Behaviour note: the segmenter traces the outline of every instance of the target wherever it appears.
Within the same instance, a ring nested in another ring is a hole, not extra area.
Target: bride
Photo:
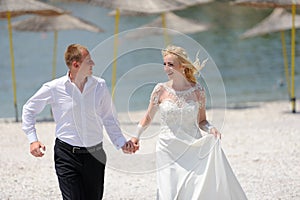
[[[157,178],[158,188],[157,197],[161,200],[240,200],[247,199],[244,192],[234,174],[220,146],[221,133],[207,121],[205,105],[206,100],[204,88],[197,82],[195,76],[203,66],[200,66],[199,60],[193,64],[189,59],[186,52],[183,48],[175,46],[169,46],[162,51],[164,63],[164,70],[170,81],[163,83],[158,83],[153,90],[147,112],[138,124],[136,136],[130,139],[138,146],[140,136],[143,132],[150,124],[156,112],[159,110],[161,114],[161,125],[159,137],[156,147]],[[211,134],[202,134],[200,129],[206,132]]]

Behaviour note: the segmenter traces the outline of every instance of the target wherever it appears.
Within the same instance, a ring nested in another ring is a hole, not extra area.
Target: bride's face
[[[167,75],[169,79],[173,79],[177,77],[182,77],[184,76],[183,72],[184,68],[183,67],[180,63],[176,56],[171,54],[169,54],[164,57],[164,70]]]

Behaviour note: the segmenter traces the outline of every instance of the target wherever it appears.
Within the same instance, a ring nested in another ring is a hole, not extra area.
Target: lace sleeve
[[[205,89],[198,83],[196,86],[197,101],[200,109],[201,109],[206,107],[206,100]]]
[[[162,88],[162,86],[159,82],[154,88],[151,95],[150,99],[150,103],[151,103],[156,106],[159,105],[160,96]]]

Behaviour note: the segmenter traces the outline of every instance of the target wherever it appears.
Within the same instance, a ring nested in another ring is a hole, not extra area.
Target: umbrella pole
[[[15,112],[16,122],[18,122],[18,112],[17,103],[16,86],[16,77],[15,73],[14,58],[13,44],[12,35],[11,17],[11,13],[9,12],[7,12],[7,16],[8,28],[9,36],[10,50],[11,62],[12,80],[13,90],[14,102]]]
[[[295,78],[294,80],[295,72],[295,21],[296,9],[296,5],[293,4],[292,7],[292,21],[291,44],[291,79],[291,94],[292,112],[295,113],[296,113],[296,106],[295,101],[296,103],[295,90]]]
[[[169,45],[170,43],[170,42],[167,32],[167,28],[166,30],[167,27],[165,13],[163,13],[161,14],[162,22],[163,32],[164,36],[165,46]]]
[[[290,98],[291,96],[290,82],[289,73],[288,64],[287,53],[286,48],[285,35],[283,29],[281,32],[282,51],[284,60],[284,68],[286,80],[288,89],[288,94]]]
[[[55,79],[56,77],[56,66],[57,50],[57,41],[58,35],[57,31],[54,31],[54,42],[53,55],[52,70],[52,79]]]
[[[118,8],[116,9],[115,22],[115,27],[114,44],[114,56],[113,60],[112,77],[112,98],[114,101],[114,96],[116,81],[116,76],[117,60],[117,55],[118,39],[118,34],[119,30],[117,29],[119,28],[118,26],[119,24],[120,12]]]
[[[57,55],[57,43],[58,37],[58,33],[55,29],[54,34],[54,41],[53,54],[52,69],[52,79],[53,81],[56,77],[56,63],[57,59],[56,61]],[[52,108],[50,108],[50,114],[53,119],[53,115]]]

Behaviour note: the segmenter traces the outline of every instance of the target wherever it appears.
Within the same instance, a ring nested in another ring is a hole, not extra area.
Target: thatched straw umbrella
[[[89,2],[98,6],[105,7],[111,9],[116,9],[125,10],[129,11],[146,13],[151,14],[155,14],[164,12],[178,10],[183,9],[187,6],[185,4],[172,0],[112,0],[90,0]]]
[[[201,4],[209,3],[215,1],[213,0],[176,0],[176,1],[186,5],[187,6],[193,6]]]
[[[292,14],[288,12],[283,8],[277,8],[273,10],[273,11],[270,15],[255,26],[247,31],[241,35],[241,39],[244,39],[248,38],[267,34],[275,32],[281,32],[282,48],[283,52],[284,64],[286,80],[287,82],[288,92],[289,96],[291,94],[290,83],[289,73],[288,66],[288,61],[287,57],[285,39],[284,35],[284,31],[292,29]],[[300,28],[300,15],[296,15],[295,18],[295,28]]]
[[[205,31],[209,29],[210,25],[206,24],[203,24],[190,19],[183,18],[171,12],[167,12],[166,14],[165,12],[165,19],[168,26],[167,28],[170,29],[178,31],[186,34],[200,32]],[[161,17],[159,17],[153,21],[140,27],[140,28],[133,32],[132,32],[127,35],[128,38],[138,38],[146,36],[158,34],[158,35],[163,34],[164,34],[163,28],[162,30],[163,21]],[[153,29],[150,29],[146,27],[153,27]],[[170,32],[170,34],[174,34],[176,32]],[[155,29],[156,26],[159,29]],[[142,29],[145,28],[147,29]]]
[[[292,4],[300,6],[300,0],[237,0],[233,3],[236,5],[250,6],[259,7],[264,7],[268,8],[273,7],[273,8],[277,7],[290,8]]]
[[[136,9],[128,10],[127,11],[125,7],[120,9],[119,10],[119,14],[125,16],[143,16],[155,14],[160,13],[168,12],[177,10],[181,10],[186,8],[192,6],[209,3],[215,1],[213,0],[176,0],[173,2],[177,3],[181,3],[178,5],[180,5],[179,7],[175,7],[175,9],[167,9],[166,11],[160,12],[152,11],[154,12],[145,11],[141,9]],[[111,16],[115,16],[116,14],[116,10],[114,10],[108,14]]]
[[[242,34],[241,37],[243,39],[257,36],[264,35],[270,33],[283,31],[292,29],[292,14],[286,11],[285,9],[281,8],[277,8],[273,10],[273,11],[269,16],[253,27]],[[295,18],[295,28],[300,28],[300,15],[296,15]]]
[[[56,16],[48,16],[34,17],[20,21],[15,22],[12,24],[12,28],[18,31],[42,32],[54,32],[54,42],[53,59],[53,63],[52,78],[54,79],[56,75],[56,71],[57,39],[58,31],[63,30],[72,30],[76,29],[89,31],[94,32],[103,32],[103,30],[99,27],[85,20],[66,14],[62,15]]]
[[[7,18],[8,12],[10,13],[10,17],[15,17],[28,14],[33,14],[46,16],[57,15],[65,13],[65,11],[61,9],[45,3],[35,0],[0,0],[0,18],[5,19]]]
[[[42,32],[58,31],[63,30],[72,30],[76,29],[89,31],[94,32],[103,32],[103,30],[99,27],[85,20],[78,17],[73,16],[69,14],[62,14],[64,15],[52,16],[41,16],[37,17],[37,16],[33,17],[23,20],[12,23],[12,28],[18,31]]]
[[[18,121],[17,97],[16,92],[16,81],[15,77],[14,58],[13,44],[12,35],[11,22],[11,18],[14,17],[27,14],[50,15],[57,15],[62,14],[65,12],[63,10],[47,4],[38,1],[32,0],[0,0],[0,18],[5,19],[7,19],[10,44],[11,67],[12,75],[13,90],[14,96],[14,102],[16,121]]]
[[[157,19],[152,22],[141,27],[139,28],[150,27],[154,27],[167,28],[176,30],[180,31],[184,33],[192,33],[204,31],[208,29],[208,25],[206,24],[201,24],[195,21],[182,18],[178,16],[171,12],[164,12],[162,13],[161,14],[161,19]],[[187,7],[213,2],[215,0],[175,0],[175,1],[185,5]],[[149,12],[137,11],[123,10],[125,9],[121,10],[120,11],[120,15],[133,16],[145,15],[149,15]],[[131,32],[130,36],[137,37],[139,37],[138,33],[140,33],[146,36],[148,35],[155,34],[159,34],[161,33],[163,29],[157,29],[157,33],[153,28],[151,32],[143,31],[140,29],[136,34]],[[169,42],[168,36],[165,30],[164,35],[166,44],[170,43]],[[108,15],[116,15],[116,14],[115,10]]]
[[[292,112],[294,113],[296,112],[296,108],[295,87],[295,78],[294,80],[295,74],[295,25],[296,7],[300,7],[300,0],[236,0],[233,4],[233,5],[237,5],[250,6],[262,8],[276,8],[280,7],[287,8],[291,8],[292,12],[292,16],[291,23],[292,21],[291,42],[291,82],[290,97],[292,105]]]

